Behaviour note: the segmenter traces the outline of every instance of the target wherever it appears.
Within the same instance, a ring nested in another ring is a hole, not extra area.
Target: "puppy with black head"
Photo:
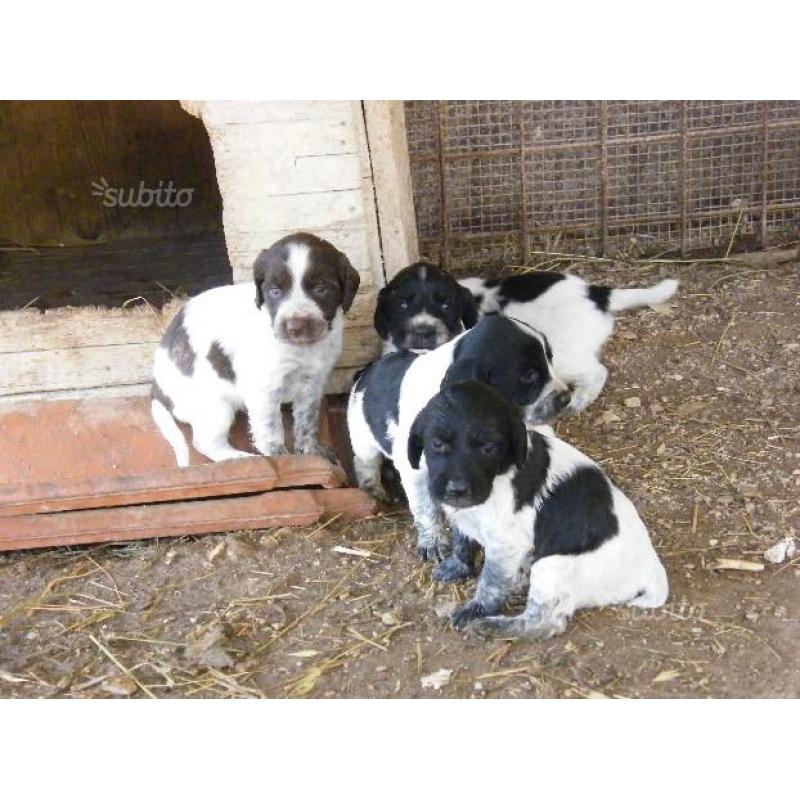
[[[408,438],[408,457],[411,467],[425,467],[430,495],[456,531],[484,548],[485,560],[474,598],[453,612],[453,625],[487,635],[546,638],[563,632],[570,617],[580,608],[619,604],[648,608],[662,606],[668,595],[668,580],[645,526],[631,502],[587,456],[556,437],[549,426],[526,432],[521,411],[488,385],[472,381],[445,386],[415,419]],[[511,618],[500,614],[520,575],[530,565],[528,600],[524,612]]]
[[[407,442],[412,425],[417,415],[443,384],[470,379],[484,381],[497,388],[507,400],[520,406],[530,424],[537,424],[552,418],[569,403],[570,395],[565,384],[553,370],[546,340],[529,326],[506,317],[487,317],[473,328],[433,351],[422,354],[399,352],[387,355],[363,371],[351,391],[348,408],[348,424],[359,486],[385,500],[380,474],[382,457],[391,458],[399,474],[418,533],[418,552],[425,560],[441,558],[443,550],[443,527],[440,515],[429,494],[425,469],[409,463]],[[463,570],[465,557],[456,564],[446,563]],[[435,577],[450,580],[436,570]]]
[[[649,287],[622,289],[590,284],[576,275],[542,271],[533,271],[500,279],[466,278],[459,282],[472,293],[482,315],[503,314],[522,320],[535,327],[548,337],[554,353],[554,367],[573,390],[569,413],[578,413],[596,399],[606,382],[608,370],[600,361],[601,350],[613,331],[615,314],[623,310],[664,303],[672,297],[678,288],[678,282],[669,278]]]
[[[375,329],[384,343],[384,354],[399,350],[426,351],[434,349],[476,324],[478,317],[476,304],[470,292],[459,284],[453,277],[441,269],[426,262],[418,262],[400,271],[379,293],[374,318]]]
[[[280,404],[293,403],[295,453],[335,458],[318,440],[319,409],[326,381],[342,350],[343,314],[351,307],[361,279],[345,255],[328,242],[305,232],[286,236],[258,255],[253,266],[253,282],[213,288],[190,299],[173,319],[155,353],[151,410],[156,424],[173,449],[179,466],[189,465],[189,447],[175,420],[191,424],[194,448],[214,461],[252,455],[234,448],[227,439],[237,410],[247,410],[253,443],[259,453],[270,456],[286,453]]]

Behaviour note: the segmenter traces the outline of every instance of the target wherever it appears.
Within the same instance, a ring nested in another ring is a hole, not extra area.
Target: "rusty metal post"
[[[608,222],[608,155],[607,150],[608,106],[607,101],[599,101],[599,191],[601,242],[601,256],[607,256]]]
[[[761,212],[760,231],[761,247],[766,248],[768,244],[768,194],[769,172],[769,101],[762,101],[762,161]]]
[[[686,254],[688,249],[688,138],[687,134],[688,120],[688,101],[680,101],[680,123],[679,186],[678,206],[679,210],[679,240],[680,252],[682,256]]]
[[[441,266],[446,269],[448,260],[448,228],[447,199],[445,187],[445,165],[443,123],[443,113],[445,105],[445,101],[436,101],[437,138],[440,179],[440,202],[441,224]]]

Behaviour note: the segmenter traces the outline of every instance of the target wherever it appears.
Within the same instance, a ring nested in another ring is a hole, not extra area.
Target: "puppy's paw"
[[[431,542],[418,542],[416,550],[419,557],[424,561],[441,561],[446,554],[444,543],[438,539]]]
[[[478,601],[474,599],[462,605],[455,610],[451,617],[451,621],[454,628],[458,630],[462,630],[470,623],[478,618],[487,616],[492,612]]]
[[[318,442],[312,442],[296,450],[297,454],[301,455],[322,457],[331,463],[338,465],[338,460],[334,452]]]
[[[464,580],[472,576],[473,572],[472,567],[459,559],[455,554],[451,554],[435,568],[432,574],[433,579],[443,583]]]
[[[369,494],[379,503],[383,505],[392,505],[392,499],[389,494],[379,482],[364,482],[360,487],[360,488]]]

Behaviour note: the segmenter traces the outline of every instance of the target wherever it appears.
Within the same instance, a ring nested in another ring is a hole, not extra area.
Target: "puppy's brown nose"
[[[291,317],[286,320],[285,325],[285,329],[288,335],[293,336],[301,336],[307,333],[310,328],[309,320],[301,317]]]

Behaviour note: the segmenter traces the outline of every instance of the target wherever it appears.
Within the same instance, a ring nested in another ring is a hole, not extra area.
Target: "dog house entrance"
[[[193,294],[231,281],[231,271],[222,230],[221,202],[208,135],[201,121],[185,112],[176,101],[49,101],[0,103],[0,295],[0,311],[35,307],[42,310],[73,306],[127,307],[145,302],[159,309],[175,295]]]

